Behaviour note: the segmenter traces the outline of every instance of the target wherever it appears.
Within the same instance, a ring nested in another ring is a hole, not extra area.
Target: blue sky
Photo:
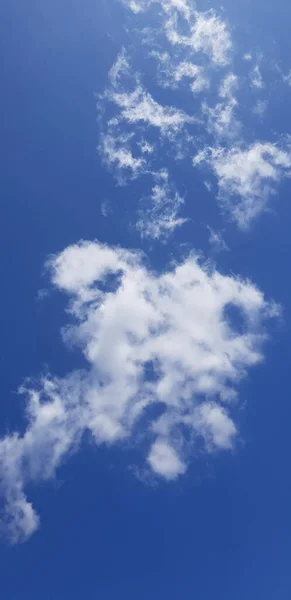
[[[188,598],[227,600],[290,600],[291,519],[289,374],[290,370],[290,206],[291,140],[289,131],[291,82],[289,27],[291,9],[287,3],[195,2],[184,0],[51,1],[12,2],[1,7],[2,223],[1,229],[2,325],[0,431],[1,597],[13,600],[133,599]]]

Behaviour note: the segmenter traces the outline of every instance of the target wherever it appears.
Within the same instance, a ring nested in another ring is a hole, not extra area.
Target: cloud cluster
[[[237,398],[237,386],[248,370],[263,359],[264,325],[268,318],[278,315],[279,307],[266,301],[262,293],[250,282],[222,274],[193,253],[161,274],[151,271],[142,253],[102,245],[96,241],[76,243],[50,259],[48,266],[53,286],[68,296],[69,325],[63,330],[64,343],[79,349],[87,362],[87,367],[60,378],[47,374],[35,382],[27,381],[20,391],[26,398],[26,431],[8,434],[0,440],[0,492],[5,505],[0,530],[8,535],[12,543],[26,540],[39,526],[39,518],[26,495],[29,483],[52,478],[62,462],[78,449],[87,431],[97,445],[129,442],[133,445],[141,436],[147,447],[142,466],[157,476],[171,481],[184,474],[197,448],[210,452],[232,449],[238,432],[232,410]],[[157,60],[157,83],[167,90],[167,103],[161,102],[166,90],[148,89],[149,79],[133,71],[130,53],[123,47],[108,74],[108,87],[98,100],[101,129],[99,151],[105,164],[113,170],[120,182],[146,174],[151,183],[137,206],[135,224],[143,238],[164,241],[187,220],[179,212],[184,202],[171,178],[169,163],[172,150],[179,161],[195,154],[193,166],[204,165],[217,181],[219,204],[243,230],[264,210],[282,179],[291,173],[290,140],[278,144],[250,139],[238,117],[242,78],[229,69],[233,46],[229,24],[214,10],[198,11],[193,0],[120,0],[137,16],[155,6],[157,22],[141,32],[145,58]],[[253,107],[254,90],[261,93],[265,86],[261,72],[261,55],[253,62],[245,79],[252,93],[250,112],[262,118],[268,105],[260,98]],[[229,250],[220,232],[208,226],[210,247],[216,253]],[[175,103],[176,93],[185,86],[194,94],[188,100]],[[111,209],[111,202],[102,202],[101,210],[104,217]],[[282,79],[290,85],[291,75],[281,74]],[[149,50],[146,37],[149,31],[153,44]],[[253,54],[244,54],[244,60],[253,61]],[[206,181],[207,188],[211,193],[214,187]]]
[[[248,53],[242,57],[251,64],[245,79],[228,69],[233,50],[230,26],[215,10],[198,11],[195,4],[187,0],[124,0],[124,4],[135,13],[142,13],[156,7],[151,25],[145,29],[141,26],[141,40],[146,59],[157,61],[156,81],[161,87],[174,89],[171,95],[172,104],[166,105],[154,98],[156,91],[150,92],[143,81],[140,73],[131,74],[129,55],[123,48],[109,74],[110,85],[103,97],[106,102],[113,103],[117,110],[117,115],[107,123],[107,131],[103,133],[100,149],[104,161],[115,168],[119,177],[121,171],[130,179],[145,173],[153,175],[166,166],[159,160],[161,153],[176,160],[186,160],[195,152],[194,166],[202,162],[216,175],[219,191],[217,198],[220,204],[241,229],[246,229],[255,218],[266,208],[271,197],[275,193],[282,178],[289,176],[290,166],[290,151],[288,139],[280,143],[256,139],[245,120],[241,104],[241,97],[252,119],[254,115],[262,119],[269,103],[263,98],[254,100],[254,92],[262,92],[265,86],[261,72],[264,55]],[[158,222],[180,224],[169,213],[168,193],[155,194],[148,190],[145,197],[152,197],[156,210],[144,212],[142,219],[138,214],[138,228],[143,236],[159,239],[158,232],[163,239],[167,226],[159,227]],[[189,97],[185,103],[182,91],[188,88],[193,92],[193,111],[189,109]],[[150,29],[151,33],[151,50],[147,49],[146,36]],[[156,215],[162,215],[162,199],[165,199],[162,222]],[[246,93],[249,93],[250,106],[246,106]],[[150,148],[151,152],[143,152],[142,148]],[[179,106],[175,106],[175,97]],[[144,222],[148,214],[148,223]],[[145,22],[142,16],[141,25]]]
[[[238,430],[229,413],[236,396],[235,387],[248,369],[262,360],[262,344],[265,338],[263,320],[278,313],[276,306],[266,302],[261,292],[249,282],[223,275],[192,254],[166,272],[159,274],[150,271],[140,253],[103,245],[97,242],[84,242],[68,247],[60,254],[51,258],[49,265],[53,285],[68,295],[71,323],[63,331],[65,343],[79,347],[88,363],[87,369],[70,373],[62,379],[46,376],[36,383],[28,381],[22,390],[27,396],[26,414],[28,422],[25,434],[13,433],[0,440],[0,469],[1,491],[6,504],[3,526],[13,542],[26,540],[37,528],[40,520],[25,495],[26,484],[53,477],[56,469],[80,444],[85,431],[89,431],[97,444],[113,444],[129,438],[137,431],[143,415],[143,424],[139,431],[147,439],[148,451],[145,461],[154,473],[170,481],[185,472],[195,444],[203,442],[206,451],[231,449]]]
[[[205,12],[198,11],[195,7],[195,3],[185,0],[123,0],[124,4],[136,14],[144,11],[154,4],[158,5],[164,12],[164,17],[162,24],[168,39],[171,44],[181,46],[189,49],[194,54],[201,53],[207,56],[212,63],[218,66],[223,66],[229,61],[229,53],[232,47],[232,43],[229,29],[225,21],[219,17],[215,10],[211,9]],[[187,31],[181,29],[178,18],[182,16],[187,26]]]

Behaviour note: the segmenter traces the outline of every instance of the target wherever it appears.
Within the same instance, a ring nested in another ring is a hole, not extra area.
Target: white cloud
[[[180,131],[186,123],[194,123],[195,119],[191,117],[181,110],[173,107],[163,106],[154,100],[149,92],[146,91],[139,85],[133,93],[121,92],[113,92],[108,95],[109,99],[114,102],[120,109],[120,118],[132,124],[144,123],[150,126],[155,127],[160,129],[161,133],[166,134],[170,132],[176,132]]]
[[[174,186],[169,183],[168,173],[165,169],[155,174],[155,178],[156,182],[151,192],[150,198],[145,199],[142,201],[148,205],[139,212],[139,218],[137,224],[137,229],[141,232],[141,236],[157,240],[164,240],[179,227],[183,225],[187,219],[178,217],[179,210],[185,201],[178,193]]]
[[[124,124],[121,115],[117,114],[108,120],[100,136],[100,141],[98,149],[104,163],[109,167],[114,168],[117,179],[120,183],[124,183],[127,178],[134,179],[144,172],[147,166],[146,155],[150,155],[155,148],[142,138],[138,143],[135,138],[137,133],[134,129],[130,132],[125,132]],[[126,98],[135,98],[134,92],[124,91],[129,87],[136,87],[138,79],[137,75],[133,75],[130,68],[128,53],[123,47],[109,73],[109,77],[110,87],[104,94],[99,97],[98,107],[101,114],[100,123],[104,117],[106,104],[104,100],[110,100],[114,102],[116,98],[123,106]],[[136,155],[139,149],[139,155]]]
[[[232,45],[230,35],[226,23],[217,16],[214,11],[211,10],[206,13],[196,13],[196,22],[193,28],[193,40],[192,44],[195,51],[202,51],[209,55],[212,61],[218,65],[222,65],[228,62],[228,58]]]
[[[238,432],[233,422],[229,417],[223,407],[217,405],[210,402],[205,402],[196,409],[194,416],[194,424],[198,431],[203,432],[206,442],[212,448],[225,449],[231,449],[233,445],[233,440]]]
[[[289,147],[282,149],[276,144],[257,142],[243,150],[239,147],[228,150],[220,148],[206,150],[197,154],[193,161],[194,166],[204,162],[209,163],[218,179],[219,195],[221,204],[242,229],[246,228],[254,218],[258,216],[265,208],[269,198],[275,191],[275,186],[285,177],[290,175],[291,161],[291,155]]]
[[[11,434],[0,440],[0,466],[1,492],[6,503],[4,523],[12,542],[23,541],[38,527],[38,517],[25,495],[26,484],[53,477],[58,466],[73,452],[77,450],[85,431],[89,431],[97,444],[112,444],[132,435],[134,441],[137,427],[148,444],[147,460],[154,472],[167,479],[173,479],[185,472],[192,445],[183,434],[185,428],[190,432],[189,440],[198,437],[205,443],[206,451],[232,448],[237,430],[230,413],[235,387],[248,370],[262,359],[261,347],[265,337],[263,326],[265,318],[277,314],[278,310],[266,301],[258,289],[249,282],[223,275],[200,262],[193,254],[167,272],[157,275],[147,268],[141,254],[96,243],[84,242],[68,247],[60,254],[50,259],[49,266],[54,286],[68,295],[71,324],[62,332],[66,343],[80,348],[88,364],[87,369],[73,372],[61,379],[45,375],[38,383],[26,382],[27,410],[28,425],[24,434]],[[235,319],[230,321],[228,306],[235,307],[244,323],[243,332],[237,328]],[[164,411],[160,417],[149,417],[146,408],[155,404]],[[138,421],[143,414],[149,420]]]
[[[209,235],[209,242],[214,252],[219,252],[226,251],[230,250],[226,243],[222,236],[221,232],[214,231],[211,227],[208,227]]]
[[[106,123],[105,131],[100,136],[99,152],[105,164],[110,167],[114,167],[118,181],[123,183],[126,177],[135,178],[145,172],[150,170],[150,159],[156,148],[156,143],[149,142],[146,138],[145,128],[152,127],[158,129],[162,135],[172,142],[177,139],[177,135],[182,133],[186,124],[192,124],[197,121],[194,117],[188,115],[180,109],[170,106],[164,106],[155,101],[149,92],[145,91],[139,84],[134,91],[123,91],[125,87],[121,86],[116,74],[119,70],[114,70],[114,85],[107,90],[102,98],[113,102],[118,108],[118,113]],[[125,132],[128,125],[130,126],[130,131]]]
[[[205,90],[209,87],[209,81],[205,75],[202,68],[197,66],[192,63],[187,62],[183,62],[178,65],[177,70],[174,75],[176,81],[180,81],[183,77],[187,77],[192,80],[190,86],[193,93],[196,94]]]
[[[185,464],[181,461],[174,448],[166,442],[162,440],[158,439],[152,446],[148,457],[148,461],[153,471],[159,475],[163,476],[167,480],[171,480],[176,479],[180,475],[184,474],[186,470]]]
[[[194,93],[197,93],[209,87],[209,81],[204,75],[202,67],[198,66],[191,62],[187,61],[184,61],[179,63],[173,72],[173,77],[176,82],[180,82],[183,78],[187,78],[191,80],[191,88]]]

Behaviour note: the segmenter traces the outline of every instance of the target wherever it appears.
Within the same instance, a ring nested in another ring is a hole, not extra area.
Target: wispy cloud
[[[256,217],[266,208],[269,198],[275,191],[275,186],[285,177],[290,175],[291,161],[291,154],[289,145],[284,149],[274,144],[257,142],[244,149],[234,147],[229,150],[221,148],[210,148],[198,153],[194,159],[194,166],[204,162],[209,164],[217,177],[219,190],[219,198],[222,205],[242,229],[248,227],[251,221]]]
[[[258,62],[253,68],[250,74],[250,79],[252,87],[259,89],[262,89],[264,86],[264,84],[260,68],[260,64]]]
[[[100,140],[99,151],[103,160],[109,167],[114,166],[117,177],[121,180],[125,173],[133,178],[137,177],[144,169],[146,163],[143,157],[134,157],[130,148],[129,142],[132,136],[124,135],[114,135],[114,132],[109,130],[107,134],[102,135]]]
[[[205,73],[204,68],[188,60],[186,61],[179,61],[175,62],[168,52],[161,52],[154,50],[149,54],[156,59],[158,63],[158,84],[164,87],[170,87],[174,89],[178,89],[182,81],[186,80],[191,90],[194,94],[198,94],[209,87],[209,80]]]
[[[125,5],[135,13],[137,14],[149,9],[150,5],[157,4],[164,9],[165,13],[170,14],[174,11],[177,11],[182,14],[188,19],[193,12],[193,5],[191,6],[191,0],[122,0],[123,4]]]
[[[276,186],[282,178],[289,175],[289,144],[276,144],[258,139],[250,141],[250,134],[240,104],[244,80],[232,71],[226,71],[233,49],[230,27],[225,19],[213,10],[204,12],[198,11],[194,3],[183,0],[129,0],[124,2],[134,13],[148,11],[154,5],[161,9],[154,12],[156,20],[150,27],[155,33],[157,41],[146,55],[147,59],[155,58],[157,62],[157,81],[165,87],[170,87],[181,92],[189,87],[195,95],[193,115],[184,101],[166,105],[161,102],[161,96],[147,90],[141,74],[130,75],[129,56],[123,48],[109,74],[110,85],[104,96],[104,100],[115,105],[118,135],[111,130],[103,138],[103,153],[108,164],[113,164],[119,169],[127,170],[133,178],[144,172],[157,172],[164,167],[159,158],[161,149],[169,154],[175,152],[176,160],[186,160],[193,148],[199,149],[193,164],[202,162],[212,170],[217,177],[219,202],[241,229],[245,229],[267,206],[269,197],[276,191]],[[261,69],[263,58],[261,54],[246,53],[243,58],[250,63],[249,76],[252,97],[248,109],[249,116],[255,115],[262,119],[267,107],[265,99],[253,101],[253,92],[264,87]],[[182,222],[169,213],[169,218],[163,217],[163,228],[154,209],[151,230],[149,213],[146,219],[147,227],[143,216],[139,219],[138,226],[142,234],[158,238],[162,230],[170,231]],[[172,103],[178,95],[174,92],[171,96]],[[153,206],[159,207],[161,203],[153,201]],[[200,91],[204,94],[201,102],[199,95]],[[148,189],[147,198],[152,194]],[[123,84],[130,80],[130,85]],[[184,100],[182,93],[179,99]]]
[[[236,116],[235,111],[238,104],[235,95],[238,84],[238,78],[233,73],[229,73],[222,81],[219,91],[219,101],[212,109],[206,101],[202,104],[202,109],[206,119],[206,130],[213,135],[218,142],[223,139],[231,139],[235,138],[239,135],[241,126]]]
[[[139,143],[138,141],[138,146],[140,147],[141,153],[146,155],[150,155],[154,152],[155,148],[156,147],[152,144],[151,144],[146,140],[142,139]]]
[[[100,209],[101,213],[102,214],[104,218],[108,217],[112,210],[111,204],[109,200],[107,199],[101,203]]]
[[[262,101],[258,100],[253,108],[253,110],[252,112],[260,118],[262,118],[265,114],[267,110],[268,106],[268,102],[266,101]]]
[[[87,362],[87,369],[70,373],[64,379],[46,375],[37,383],[27,381],[22,391],[27,397],[26,414],[28,422],[26,432],[10,434],[0,440],[0,467],[1,489],[6,504],[3,525],[12,542],[25,541],[37,528],[40,521],[24,492],[28,484],[53,477],[57,468],[70,454],[78,449],[85,431],[89,431],[97,444],[113,444],[130,437],[137,429],[147,442],[148,450],[144,458],[155,473],[170,481],[185,473],[191,453],[191,441],[198,438],[204,442],[206,452],[231,449],[238,430],[231,416],[231,403],[235,396],[234,388],[249,369],[262,360],[262,344],[265,338],[263,324],[265,319],[278,313],[278,309],[265,301],[261,292],[249,282],[223,275],[204,264],[193,254],[167,272],[156,274],[150,271],[139,253],[103,245],[96,242],[82,242],[67,248],[49,261],[53,285],[68,295],[71,322],[63,332],[65,343],[79,347]],[[232,305],[244,321],[243,333],[238,329],[228,310]],[[147,408],[155,404],[163,411],[160,417],[150,417]],[[139,418],[143,415],[151,420],[144,426]],[[191,436],[183,435],[187,429]]]
[[[120,118],[132,124],[142,123],[160,129],[161,133],[165,135],[170,132],[179,132],[186,123],[192,123],[197,122],[195,118],[188,115],[183,111],[171,106],[163,106],[153,99],[150,93],[142,88],[142,86],[138,86],[135,91],[131,93],[123,92],[113,92],[108,94],[108,98],[120,108]]]
[[[209,243],[212,249],[215,253],[217,253],[225,251],[229,251],[229,248],[223,238],[222,233],[218,231],[214,231],[211,227],[208,226],[209,236]]]
[[[184,202],[184,200],[177,191],[174,185],[169,183],[169,175],[166,170],[162,170],[154,175],[155,183],[148,198],[144,198],[142,202],[145,206],[139,211],[139,218],[136,225],[142,236],[156,240],[162,241],[168,238],[177,228],[182,226],[188,220],[179,216],[179,211]]]
[[[276,67],[282,77],[283,82],[290,86],[291,86],[291,70],[286,74],[285,75],[277,64]]]
[[[187,0],[123,0],[123,3],[136,14],[143,12],[155,4],[159,5],[164,12],[164,18],[162,22],[162,26],[171,44],[186,47],[194,53],[201,52],[214,64],[218,66],[223,66],[228,62],[232,44],[230,33],[227,23],[212,9],[205,12],[196,10],[195,4]],[[188,26],[189,32],[181,31],[179,26],[178,17],[183,17]]]
[[[231,37],[227,25],[217,14],[213,9],[206,12],[199,12],[195,10],[188,16],[188,20],[190,31],[188,35],[179,31],[177,16],[174,14],[167,20],[165,28],[168,39],[172,44],[187,47],[196,53],[200,52],[207,56],[212,63],[218,66],[222,66],[227,64],[232,46]]]
[[[167,144],[167,152],[176,150],[176,159],[182,160],[189,152],[189,144],[192,148],[196,135],[210,134],[217,143],[237,135],[240,127],[235,115],[237,103],[235,94],[238,84],[237,78],[232,72],[222,78],[218,91],[218,101],[213,107],[206,101],[195,106],[195,116],[176,106],[163,104],[155,99],[153,94],[144,85],[141,73],[132,72],[130,54],[123,47],[109,73],[109,85],[101,99],[105,116],[108,106],[113,106],[114,116],[107,121],[103,118],[103,129],[99,150],[104,162],[115,169],[118,180],[133,179],[145,172],[157,172],[163,167],[159,162],[159,153],[163,145]],[[161,84],[178,90],[184,81],[195,95],[209,88],[209,67],[215,70],[227,64],[232,45],[229,29],[225,21],[219,17],[215,11],[200,12],[196,10],[191,2],[180,0],[163,0],[156,2],[142,1],[124,2],[135,13],[145,12],[152,4],[157,4],[161,7],[162,32],[170,41],[175,50],[161,52],[157,47],[148,53],[158,61],[158,77]],[[151,199],[151,207],[139,214],[137,226],[143,236],[164,240],[177,227],[185,222],[176,215],[182,202],[178,194],[170,192],[165,186],[161,190],[157,184],[150,193],[143,195]],[[187,25],[181,34],[179,16]],[[201,61],[201,57],[206,59],[207,65]],[[156,139],[152,136],[161,133]]]
[[[131,71],[129,59],[128,55],[124,47],[118,55],[116,61],[112,66],[109,72],[108,77],[110,82],[113,87],[118,87],[124,80],[124,78],[131,76]]]
[[[122,0],[123,4],[129,8],[133,13],[137,14],[142,12],[148,9],[149,7],[156,0]]]

